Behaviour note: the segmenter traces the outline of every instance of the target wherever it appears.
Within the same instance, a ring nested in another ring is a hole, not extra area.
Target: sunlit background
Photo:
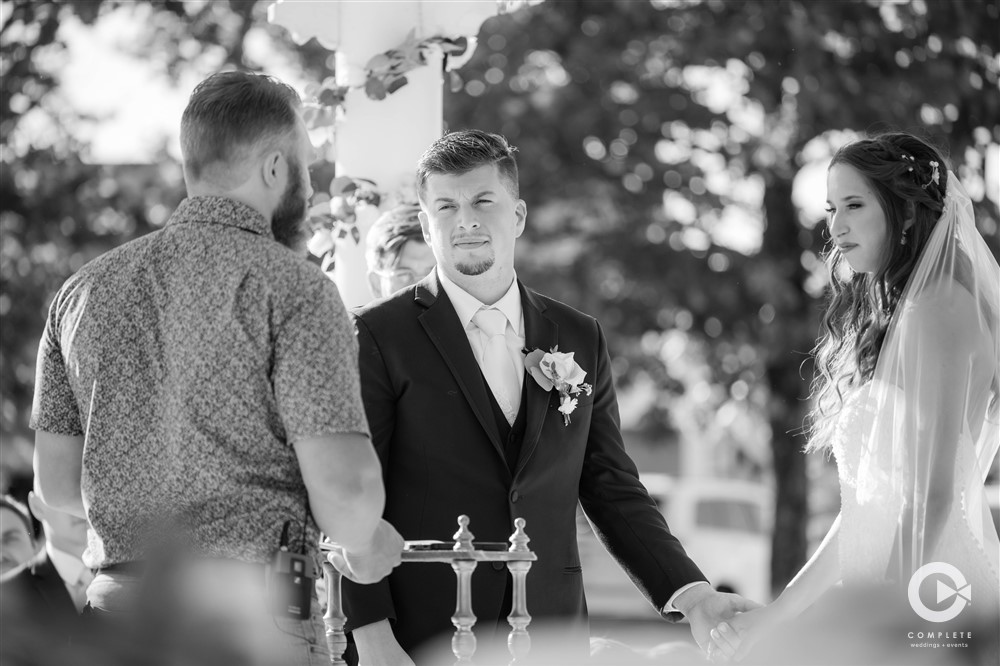
[[[599,318],[608,333],[627,444],[665,504],[692,495],[675,478],[692,475],[745,482],[749,490],[731,502],[737,514],[751,505],[762,513],[740,527],[717,501],[714,527],[740,530],[768,548],[756,578],[765,591],[784,584],[815,546],[838,508],[831,462],[800,454],[814,343],[826,280],[823,263],[826,164],[835,149],[861,133],[898,128],[924,135],[944,151],[976,203],[978,227],[997,254],[1000,186],[1000,17],[997,3],[986,0],[893,2],[814,0],[619,1],[545,2],[485,21],[474,53],[444,96],[446,127],[475,127],[503,133],[517,147],[529,227],[518,245],[518,274],[530,285]],[[179,118],[194,84],[221,68],[243,67],[276,75],[303,92],[334,75],[334,54],[313,40],[301,46],[267,18],[268,1],[34,1],[1,2],[2,168],[0,175],[0,387],[0,491],[22,493],[31,486],[31,434],[28,428],[36,350],[48,305],[59,285],[88,259],[161,226],[184,195],[178,148]],[[632,613],[638,594],[619,599],[621,576],[593,594],[592,609]],[[335,173],[330,164],[314,169],[316,191],[324,191]]]

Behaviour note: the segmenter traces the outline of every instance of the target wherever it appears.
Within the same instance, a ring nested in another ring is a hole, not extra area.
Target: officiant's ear
[[[269,188],[278,187],[283,176],[287,177],[288,171],[288,167],[286,158],[280,150],[272,150],[265,154],[264,158],[261,165],[261,173],[264,184]],[[283,187],[279,188],[283,191]]]

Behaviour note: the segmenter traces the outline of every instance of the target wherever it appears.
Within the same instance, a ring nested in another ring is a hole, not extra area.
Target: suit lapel
[[[69,593],[63,580],[45,550],[36,559],[32,566],[33,579],[37,582],[39,591],[49,608],[58,609],[76,609],[75,603]]]
[[[541,349],[547,352],[558,344],[558,326],[544,314],[546,307],[536,295],[525,288],[523,284],[519,283],[520,287],[525,330],[525,346],[528,350]],[[524,438],[519,459],[515,471],[515,478],[535,451],[552,396],[551,392],[543,390],[532,377],[527,376],[525,381],[527,418]]]
[[[418,317],[427,334],[441,355],[499,456],[504,459],[503,447],[498,429],[491,409],[481,371],[470,346],[466,331],[461,326],[457,313],[438,281],[435,270],[430,275],[419,283],[415,290],[415,301],[426,308]]]

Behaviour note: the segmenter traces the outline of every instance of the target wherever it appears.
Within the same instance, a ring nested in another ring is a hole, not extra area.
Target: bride
[[[724,658],[742,658],[763,635],[799,615],[838,582],[846,589],[870,590],[887,585],[907,585],[914,571],[937,561],[956,567],[971,585],[974,602],[965,612],[995,619],[998,613],[998,536],[985,501],[983,485],[1000,442],[998,430],[998,325],[1000,269],[974,224],[971,200],[938,151],[922,140],[906,133],[891,133],[851,143],[837,151],[828,172],[828,224],[834,245],[828,256],[833,290],[817,351],[816,403],[807,451],[832,450],[837,462],[841,493],[841,511],[818,550],[771,605],[735,617],[714,629],[712,651]]]

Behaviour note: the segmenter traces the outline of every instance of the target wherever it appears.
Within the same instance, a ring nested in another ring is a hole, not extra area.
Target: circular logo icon
[[[927,621],[939,623],[951,620],[958,616],[971,601],[971,587],[964,576],[955,566],[941,562],[931,562],[919,568],[910,579],[908,587],[908,598],[911,606],[918,616]],[[936,611],[928,607],[920,597],[921,586],[926,579],[935,574],[945,577],[950,581],[950,585],[941,579],[937,580],[935,606],[939,606],[948,599],[952,599],[951,605]]]

